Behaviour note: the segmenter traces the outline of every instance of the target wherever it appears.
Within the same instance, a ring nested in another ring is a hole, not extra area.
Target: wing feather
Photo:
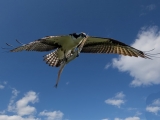
[[[109,53],[109,52],[111,48],[111,46],[107,46],[109,47],[105,46],[105,50],[104,48],[103,52],[108,53]],[[106,49],[107,49],[107,50],[106,51]]]
[[[122,48],[121,49],[122,53],[121,51],[122,55],[126,56],[127,54],[127,53],[126,49]]]
[[[61,40],[63,39],[67,39],[68,37],[68,35],[64,36],[48,36],[34,41],[27,44],[25,44],[21,46],[15,48],[9,51],[12,52],[17,52],[25,50],[28,51],[40,51],[40,52],[44,51],[48,51],[53,50],[57,48],[61,47],[61,43],[62,45]]]
[[[119,41],[109,38],[107,38],[93,37],[89,36],[83,47],[83,48],[81,52],[84,53],[114,53],[123,55],[127,56],[131,56],[138,57],[138,56],[144,58],[149,58],[145,53],[139,50]]]
[[[56,48],[56,46],[46,45],[48,44],[41,43],[41,41],[33,41],[35,42],[31,42],[27,44],[25,44],[23,45],[18,47],[11,50],[9,51],[12,52],[19,52],[24,50],[29,51],[41,51],[39,52],[44,51],[48,51],[52,50]]]

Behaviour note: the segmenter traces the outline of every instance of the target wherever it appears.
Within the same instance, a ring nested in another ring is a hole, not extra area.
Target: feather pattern
[[[26,50],[27,51],[40,51],[38,52],[46,51],[55,50],[53,49],[57,48],[57,46],[53,46],[46,44],[42,43],[42,41],[40,40],[36,40],[36,41],[28,43],[29,44],[25,44],[23,45],[18,47],[11,50],[9,51],[12,52],[18,52]]]
[[[28,51],[38,51],[42,52],[43,51],[47,51],[54,50],[54,49],[62,47],[61,43],[62,44],[61,42],[60,44],[61,40],[67,39],[70,37],[67,35],[65,36],[47,36],[40,39],[34,41],[27,44],[22,44],[24,45],[15,48],[9,51],[12,52],[17,52],[25,50]],[[20,45],[19,41],[18,42]],[[6,44],[8,44],[7,42]]]
[[[61,64],[62,60],[59,59],[57,55],[57,51],[58,49],[44,56],[44,60],[46,63],[47,64],[50,66],[55,67],[59,67]]]
[[[82,51],[80,52],[85,53],[111,53],[123,55],[128,56],[140,57],[145,58],[149,58],[145,53],[137,49],[116,40],[110,38],[106,38],[94,37],[89,36],[83,47]]]
[[[62,59],[59,59],[57,53],[58,55],[58,49],[44,56],[44,59],[43,59],[46,63],[47,64],[50,66],[55,67],[60,67],[58,66],[62,65],[62,63],[66,60]],[[69,53],[67,56],[68,59],[72,54],[73,53]]]

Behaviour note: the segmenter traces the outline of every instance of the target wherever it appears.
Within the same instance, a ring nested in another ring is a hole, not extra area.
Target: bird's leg
[[[87,37],[83,39],[83,40],[77,47],[77,57],[78,57],[85,43],[88,38],[88,35]]]
[[[81,48],[79,46],[77,49],[77,56],[78,58],[81,51]]]

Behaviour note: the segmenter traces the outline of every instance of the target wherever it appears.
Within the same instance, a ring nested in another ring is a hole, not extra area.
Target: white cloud
[[[146,109],[146,111],[153,113],[154,113],[156,116],[159,110],[160,112],[160,107],[156,106],[147,106]]]
[[[40,120],[42,119],[32,117],[22,118],[21,116],[15,115],[10,116],[6,115],[0,115],[0,120]]]
[[[10,112],[8,115],[8,112],[4,110],[0,112],[1,116],[0,114],[0,120],[42,120],[42,118],[40,117],[36,117],[36,108],[28,104],[30,104],[30,103],[34,104],[34,103],[38,102],[39,98],[38,99],[38,94],[36,92],[32,91],[27,92],[22,98],[15,102],[15,98],[16,98],[19,92],[18,90],[17,92],[17,90],[13,88],[12,90],[12,94],[8,107],[8,111]],[[46,110],[44,111],[43,111],[37,114],[40,116],[46,116],[46,120],[61,120],[64,114],[60,111],[55,111],[47,112]]]
[[[122,103],[123,104],[124,104],[124,100],[121,100],[117,99],[119,100],[113,99],[109,99],[105,100],[105,103],[112,105],[114,105],[120,107]]]
[[[8,107],[8,111],[10,111],[14,112],[15,110],[15,104],[14,103],[15,99],[17,96],[19,92],[19,91],[14,88],[12,88],[12,94]]]
[[[127,118],[123,119],[125,120],[140,120],[140,118],[138,117],[129,117]]]
[[[159,60],[160,58],[154,58],[153,56],[153,60],[147,59],[139,58],[124,56],[120,56],[119,58],[115,58],[112,60],[113,64],[113,67],[115,67],[119,69],[120,71],[125,72],[129,72],[129,73],[134,79],[131,83],[131,85],[135,86],[148,85],[156,84],[160,84],[160,73],[159,75],[160,68],[160,64]],[[138,37],[135,41],[131,46],[136,48],[142,50],[146,51],[155,48],[152,52],[157,53],[159,53],[160,49],[160,31],[158,31],[158,27],[154,26],[153,27],[145,28],[141,28],[143,29],[139,32]]]
[[[105,99],[105,103],[108,104],[116,106],[120,108],[121,105],[125,103],[125,100],[123,98],[126,96],[122,93],[124,92],[120,92],[116,94],[115,97],[107,99],[106,101]]]
[[[124,92],[120,92],[116,94],[115,98],[123,99],[125,96],[123,93]]]
[[[0,114],[5,114],[6,111],[4,110],[2,111],[0,111]]]
[[[42,112],[41,111],[39,115],[42,116],[46,116],[48,118],[45,120],[61,120],[63,116],[63,113],[60,111],[47,112],[46,110]]]
[[[135,115],[135,116],[139,116],[143,114],[142,113],[138,111],[137,111]]]
[[[116,118],[113,120],[122,120],[124,119]]]
[[[160,97],[159,99],[155,99],[152,104],[153,105],[155,105],[160,106]]]
[[[154,10],[156,7],[156,5],[155,4],[151,4],[147,6],[146,5],[146,9],[150,11]]]
[[[101,120],[110,120],[107,118],[103,119]]]
[[[16,96],[18,95],[19,91],[14,88],[12,90],[13,96],[17,97]]]
[[[5,81],[2,83],[6,85],[7,83],[7,81]]]
[[[113,119],[115,120],[141,120],[139,119],[141,118],[137,117],[133,116],[135,117],[128,117],[124,119],[118,118]]]
[[[146,107],[146,111],[153,113],[156,115],[157,115],[157,114],[160,110],[160,99],[155,99],[151,104]]]
[[[0,89],[4,89],[5,86],[1,85],[0,84]]]
[[[28,105],[30,102],[34,104],[36,102],[38,102],[38,96],[35,92],[31,91],[27,93],[23,98],[16,102],[16,108],[17,114],[21,116],[28,115],[35,113],[36,111],[35,107],[30,106]]]
[[[105,69],[108,69],[111,65],[111,63],[107,63],[109,64],[106,64]]]

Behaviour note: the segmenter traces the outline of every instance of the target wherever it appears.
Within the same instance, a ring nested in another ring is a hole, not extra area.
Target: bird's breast
[[[71,37],[67,39],[65,39],[60,41],[61,46],[62,44],[62,49],[65,50],[70,50],[78,46],[82,39],[83,38],[74,39]]]

